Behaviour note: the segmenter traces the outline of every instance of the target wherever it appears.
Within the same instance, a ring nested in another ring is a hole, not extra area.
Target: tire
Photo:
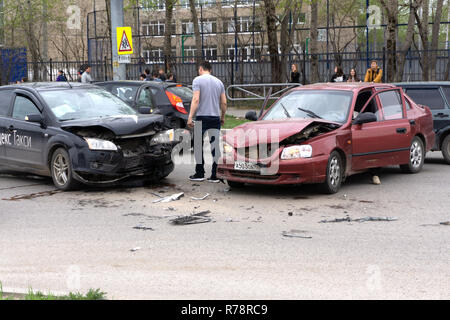
[[[421,171],[424,164],[425,156],[425,150],[423,142],[420,138],[416,136],[413,140],[410,147],[409,156],[409,163],[400,166],[401,170],[406,173],[413,173],[411,174],[417,173]]]
[[[58,148],[52,155],[50,166],[51,175],[55,186],[60,190],[67,191],[72,190],[79,186],[79,183],[73,178],[73,174],[71,161],[68,152],[63,148]]]
[[[246,185],[244,183],[232,181],[227,180],[227,184],[228,184],[230,188],[242,188]]]
[[[337,193],[340,189],[342,184],[344,171],[342,159],[340,155],[337,151],[333,151],[330,155],[327,166],[326,173],[326,180],[321,186],[322,192],[326,194],[333,194]]]
[[[441,150],[445,160],[447,164],[450,164],[450,134],[448,134],[444,139],[442,143]]]

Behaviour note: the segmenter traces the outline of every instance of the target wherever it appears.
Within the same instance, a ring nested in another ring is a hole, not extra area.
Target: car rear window
[[[106,86],[106,89],[112,93],[116,96],[127,102],[131,102],[133,101],[137,91],[139,87],[137,86],[126,85],[120,84],[111,84]]]
[[[179,97],[184,101],[191,101],[193,96],[193,93],[191,89],[187,87],[183,86],[170,86],[172,87],[168,87],[167,90],[168,91],[178,96]]]
[[[409,88],[406,92],[412,98],[415,103],[427,106],[433,110],[445,109],[445,105],[444,101],[438,88],[432,88],[428,89],[424,88],[417,89],[413,88]]]
[[[8,90],[1,90],[0,93],[0,116],[4,116],[8,115],[12,97],[13,95],[12,91]]]

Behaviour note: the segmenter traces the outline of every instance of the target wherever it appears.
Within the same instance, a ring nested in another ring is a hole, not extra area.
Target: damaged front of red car
[[[232,187],[242,187],[245,183],[275,185],[314,184],[322,183],[327,193],[334,193],[338,191],[345,175],[346,154],[351,152],[351,146],[346,143],[351,137],[350,129],[343,130],[341,126],[348,121],[353,95],[352,91],[336,90],[307,90],[301,89],[290,92],[275,103],[259,121],[247,123],[228,132],[224,138],[221,163],[218,168],[218,178],[225,180]]]

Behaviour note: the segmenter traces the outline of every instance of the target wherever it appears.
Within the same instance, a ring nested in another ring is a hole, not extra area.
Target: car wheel
[[[343,179],[343,162],[340,155],[337,151],[333,151],[330,156],[327,167],[326,176],[326,180],[322,187],[322,191],[327,194],[333,194],[337,193],[340,189]]]
[[[412,142],[410,148],[409,155],[409,159],[410,159],[408,164],[401,165],[400,167],[404,172],[409,173],[416,173],[420,172],[423,166],[425,157],[425,150],[424,145],[422,141],[419,137],[415,137]]]
[[[442,153],[447,164],[450,164],[450,134],[448,135],[447,135],[443,141],[441,148]]]
[[[50,166],[51,173],[54,184],[57,188],[64,191],[68,191],[73,189],[78,186],[78,182],[73,178],[72,170],[72,166],[68,152],[64,148],[59,148],[53,153]]]
[[[227,184],[228,184],[230,188],[242,188],[246,185],[244,183],[232,181],[227,180]]]

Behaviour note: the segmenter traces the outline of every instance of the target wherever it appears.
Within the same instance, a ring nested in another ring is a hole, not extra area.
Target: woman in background
[[[357,74],[355,69],[353,67],[350,72],[349,78],[348,78],[347,82],[361,82],[361,81]]]

